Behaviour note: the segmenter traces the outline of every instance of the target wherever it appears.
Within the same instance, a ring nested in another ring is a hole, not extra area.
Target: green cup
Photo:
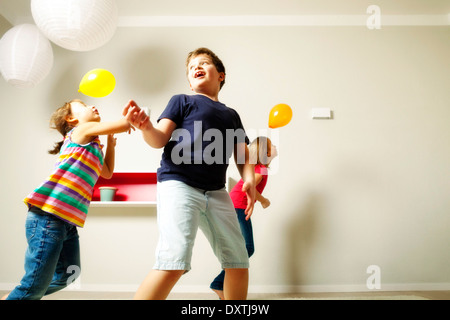
[[[118,188],[114,187],[99,187],[100,193],[100,200],[103,201],[114,201],[114,198]]]

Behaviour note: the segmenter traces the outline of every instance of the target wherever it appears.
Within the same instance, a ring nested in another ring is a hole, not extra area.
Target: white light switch
[[[330,119],[331,117],[331,109],[329,108],[312,108],[311,111],[311,115],[312,119]]]

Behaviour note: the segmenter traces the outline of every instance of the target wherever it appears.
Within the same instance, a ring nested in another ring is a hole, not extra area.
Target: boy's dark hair
[[[186,61],[186,68],[187,68],[191,59],[194,58],[199,55],[203,54],[207,55],[211,58],[214,65],[219,73],[223,72],[226,75],[225,68],[222,62],[214,52],[207,48],[201,47],[189,53],[187,58]],[[220,85],[220,89],[222,88],[225,83],[225,77],[224,79]]]

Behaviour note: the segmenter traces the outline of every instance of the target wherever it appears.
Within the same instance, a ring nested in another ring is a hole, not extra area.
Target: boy
[[[191,268],[190,263],[196,233],[199,226],[208,239],[225,272],[224,293],[225,299],[246,299],[248,286],[248,255],[231,199],[225,189],[225,176],[231,152],[234,148],[234,157],[244,182],[242,191],[248,194],[248,205],[245,211],[249,219],[253,210],[255,195],[254,166],[249,164],[248,157],[247,139],[238,113],[218,101],[218,94],[225,81],[225,69],[220,59],[209,49],[201,48],[189,53],[186,63],[188,80],[194,95],[177,95],[172,98],[160,117],[156,126],[152,125],[148,116],[137,105],[124,108],[124,115],[130,124],[142,130],[144,140],[152,147],[157,148],[165,147],[158,173],[158,223],[160,234],[154,269],[148,274],[135,295],[135,299],[165,299],[181,276]],[[229,139],[230,131],[234,136]]]

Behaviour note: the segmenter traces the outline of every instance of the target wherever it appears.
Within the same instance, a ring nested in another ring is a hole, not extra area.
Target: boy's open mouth
[[[207,74],[203,71],[198,71],[194,74],[194,78],[197,78],[195,79],[203,77]]]

